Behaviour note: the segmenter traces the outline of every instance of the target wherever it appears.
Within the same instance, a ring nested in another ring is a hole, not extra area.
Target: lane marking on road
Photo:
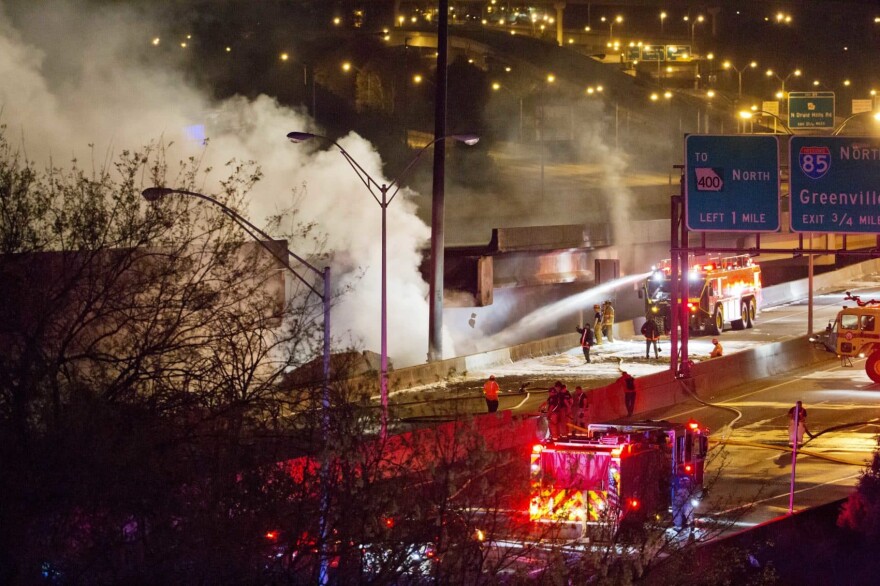
[[[712,515],[722,515],[730,513],[746,507],[752,507],[770,501],[781,498],[786,498],[790,496],[791,492],[785,492],[774,496],[766,497],[766,498],[736,506],[726,510],[715,513]],[[794,491],[794,494],[802,493],[830,485],[834,485],[840,482],[850,480],[861,476],[861,472],[842,477],[830,481],[799,489]]]

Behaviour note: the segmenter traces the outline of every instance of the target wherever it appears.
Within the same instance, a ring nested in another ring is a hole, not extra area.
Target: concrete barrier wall
[[[496,365],[505,364],[528,358],[550,355],[567,351],[578,346],[578,334],[570,333],[551,337],[506,348],[395,370],[389,374],[389,385],[392,390],[399,390],[443,381],[454,375],[460,375],[466,372],[486,370]],[[814,291],[836,290],[842,282],[880,271],[880,259],[872,259],[814,277]],[[764,305],[776,305],[806,298],[808,294],[808,278],[764,288],[762,292]],[[642,318],[615,324],[614,329],[615,336],[623,338],[635,335]],[[363,378],[364,386],[374,392],[378,391],[376,377]]]
[[[843,282],[861,277],[868,274],[880,272],[880,259],[873,259],[814,276],[814,292],[825,291],[839,288]],[[808,278],[763,288],[762,295],[764,305],[776,305],[793,301],[804,299],[808,296]]]

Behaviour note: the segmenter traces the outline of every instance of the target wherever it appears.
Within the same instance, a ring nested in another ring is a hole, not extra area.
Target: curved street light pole
[[[866,112],[861,112],[851,115],[842,121],[840,125],[832,132],[831,136],[836,136],[840,134],[846,124],[854,118],[866,115],[871,115],[875,120],[880,121],[880,112],[868,111],[864,111]]]
[[[739,117],[745,120],[750,120],[754,114],[763,114],[769,116],[773,118],[780,123],[782,127],[786,132],[786,134],[793,135],[794,133],[780,117],[770,112],[763,110],[755,110],[751,111],[739,111]]]
[[[329,580],[329,558],[327,547],[329,528],[329,456],[327,449],[330,444],[330,401],[329,388],[330,366],[330,318],[331,284],[330,267],[325,267],[321,270],[287,248],[286,253],[311,271],[320,276],[323,282],[323,290],[319,291],[292,267],[287,259],[271,247],[267,242],[276,240],[248,220],[220,201],[207,195],[187,190],[161,187],[151,187],[143,190],[142,195],[148,202],[156,202],[168,195],[176,194],[198,198],[218,207],[235,222],[258,244],[273,256],[278,262],[321,299],[323,310],[323,342],[321,420],[321,429],[324,446],[322,446],[322,465],[320,474],[321,494],[319,525],[319,541],[318,548],[320,553],[319,584],[327,584]]]
[[[479,142],[479,137],[471,134],[449,135],[436,138],[425,145],[390,184],[380,184],[341,146],[335,141],[325,136],[304,132],[288,132],[287,137],[291,142],[298,143],[317,138],[329,143],[337,148],[381,208],[381,339],[380,362],[381,437],[383,441],[387,436],[388,402],[387,375],[388,371],[387,326],[387,208],[400,189],[402,180],[414,165],[428,149],[436,143],[448,139],[452,139],[470,146]],[[380,198],[374,190],[378,191]]]

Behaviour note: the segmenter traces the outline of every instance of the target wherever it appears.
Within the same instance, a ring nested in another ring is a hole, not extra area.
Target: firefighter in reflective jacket
[[[603,315],[602,335],[610,342],[614,343],[613,331],[613,327],[615,319],[614,309],[611,300],[606,300],[603,306],[602,317]]]
[[[603,317],[601,308],[599,304],[595,304],[593,307],[594,312],[593,327],[596,342],[597,346],[602,344],[602,335]]]

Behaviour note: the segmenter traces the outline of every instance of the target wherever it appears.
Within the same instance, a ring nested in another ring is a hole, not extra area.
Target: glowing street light
[[[742,98],[742,74],[748,67],[753,69],[757,67],[757,63],[754,61],[750,62],[747,66],[740,68],[735,67],[730,61],[725,61],[721,66],[725,69],[733,69],[738,75],[738,98]]]
[[[695,36],[695,26],[700,23],[704,22],[705,18],[701,15],[698,15],[690,24],[691,51],[694,54]],[[684,16],[683,20],[684,20],[687,24],[690,20],[689,16]]]
[[[623,17],[619,15],[609,23],[609,39],[610,41],[613,37],[613,27],[615,23],[620,24],[623,22]]]
[[[846,124],[853,119],[857,117],[867,116],[870,115],[876,122],[880,122],[880,111],[868,111],[864,112],[861,112],[851,115],[847,118],[832,132],[832,136],[836,136],[840,134]]]
[[[668,15],[665,11],[661,11],[659,15],[661,26],[661,35],[663,35],[664,29],[664,24],[665,20],[668,16]]]
[[[450,139],[471,146],[479,142],[479,136],[471,134],[456,134],[435,138],[422,148],[397,177],[388,184],[380,184],[341,146],[335,141],[325,136],[304,132],[293,131],[287,134],[287,138],[294,143],[299,143],[316,138],[329,143],[337,148],[381,208],[381,342],[380,365],[381,435],[383,441],[387,436],[388,402],[388,390],[387,381],[388,367],[387,334],[387,230],[386,212],[388,207],[400,189],[402,179],[427,150],[437,142]],[[381,197],[377,197],[377,190]]]
[[[794,70],[784,77],[782,77],[776,73],[771,69],[766,70],[766,77],[774,77],[781,82],[781,92],[785,95],[785,85],[788,80],[792,77],[798,77],[802,75],[802,71],[799,69]]]
[[[769,116],[775,119],[789,135],[794,134],[784,121],[776,115],[767,111],[758,109],[753,106],[751,110],[743,110],[739,112],[740,118],[744,120],[751,120],[755,114],[761,114]]]

